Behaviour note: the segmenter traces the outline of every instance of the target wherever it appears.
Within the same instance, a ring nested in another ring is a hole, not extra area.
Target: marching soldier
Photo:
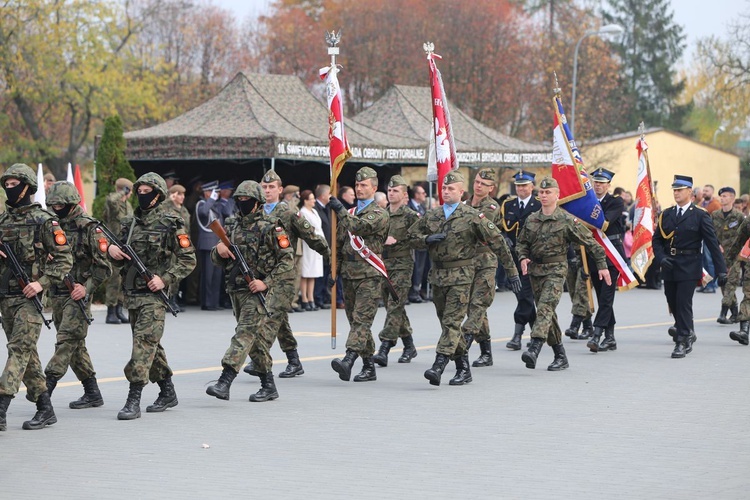
[[[475,272],[474,260],[479,243],[487,244],[499,258],[507,274],[514,293],[520,293],[521,283],[506,241],[498,227],[480,212],[460,202],[464,192],[464,177],[459,171],[450,171],[445,176],[442,188],[443,205],[429,211],[408,230],[409,239],[414,240],[415,246],[428,248],[433,264],[428,278],[433,287],[433,300],[441,326],[441,334],[436,351],[434,365],[423,374],[431,385],[440,386],[442,374],[451,358],[455,361],[457,373],[450,381],[449,385],[463,385],[472,381],[466,340],[461,331],[461,323],[468,311],[471,290]]]
[[[513,256],[517,269],[520,274],[520,266],[515,248],[517,237],[524,225],[527,218],[533,213],[541,209],[541,204],[533,195],[535,174],[520,169],[514,176],[514,183],[517,197],[507,198],[501,208],[502,228],[510,240]],[[520,276],[522,287],[520,292],[516,294],[517,306],[514,312],[514,321],[515,325],[513,337],[505,346],[510,350],[521,350],[521,339],[526,323],[532,328],[536,317],[536,309],[529,276],[522,274]]]
[[[522,273],[530,275],[533,294],[536,300],[537,316],[531,331],[531,342],[528,350],[521,356],[527,368],[534,369],[541,349],[545,341],[552,347],[555,355],[554,362],[547,367],[550,372],[566,369],[569,365],[562,342],[562,335],[555,311],[563,292],[563,286],[567,271],[567,248],[569,243],[583,245],[595,258],[599,278],[609,285],[610,280],[604,251],[581,223],[558,207],[559,191],[557,181],[549,176],[540,181],[538,196],[541,206],[541,210],[529,216],[517,239],[516,250],[520,262]]]
[[[619,273],[616,267],[607,259],[610,282],[605,284],[596,273],[591,273],[591,280],[597,296],[598,308],[593,322],[594,332],[587,345],[591,352],[608,351],[613,351],[617,349],[614,331],[616,321],[613,306]],[[623,217],[624,205],[622,197],[610,195],[608,191],[614,173],[604,168],[599,168],[592,173],[593,188],[604,213],[605,222],[603,231],[616,250],[624,257],[623,239],[625,230]],[[593,257],[589,252],[587,260],[592,261]],[[605,338],[599,343],[603,332]]]
[[[245,359],[250,356],[253,367],[261,381],[261,389],[249,397],[250,402],[263,402],[277,399],[279,395],[274,382],[270,349],[291,305],[291,292],[294,286],[294,249],[278,218],[274,221],[264,215],[263,205],[266,200],[261,186],[256,181],[246,180],[239,185],[233,195],[239,214],[226,220],[227,236],[237,247],[253,272],[255,280],[243,275],[238,257],[220,240],[210,255],[216,265],[225,268],[226,287],[232,303],[234,316],[237,322],[235,333],[222,360],[223,369],[217,383],[207,388],[206,393],[219,399],[228,400],[230,396],[230,387]],[[260,295],[265,294],[266,314]]]
[[[167,291],[192,271],[196,264],[195,250],[189,238],[183,220],[166,211],[164,203],[168,196],[165,180],[156,173],[150,172],[141,176],[134,184],[138,205],[133,217],[124,219],[121,224],[121,242],[128,242],[154,277],[148,283],[139,274],[127,255],[115,245],[109,245],[108,252],[124,281],[125,304],[128,308],[133,340],[131,358],[123,370],[130,385],[126,403],[116,417],[120,420],[131,420],[141,417],[140,404],[142,390],[149,381],[157,383],[161,391],[154,403],[146,408],[146,412],[162,412],[177,405],[178,401],[172,379],[172,371],[168,364],[165,351],[160,342],[163,335],[166,308],[158,293],[162,290]]]
[[[411,287],[411,281],[414,265],[410,242],[407,236],[407,231],[419,218],[418,213],[408,207],[407,183],[401,175],[394,175],[388,183],[388,207],[390,224],[383,254],[386,269],[399,297],[398,302],[391,297],[384,282],[382,289],[382,296],[386,309],[386,317],[384,326],[379,335],[381,343],[378,353],[373,357],[373,361],[381,367],[387,366],[389,352],[401,337],[404,347],[402,354],[398,359],[398,363],[409,363],[417,354],[414,344],[410,322],[405,310],[405,306]]]
[[[116,190],[106,197],[102,217],[102,221],[110,228],[116,230],[124,219],[133,216],[133,209],[129,201],[133,191],[133,183],[130,179],[120,178],[115,181]],[[114,324],[129,323],[129,318],[124,314],[123,307],[124,298],[120,273],[112,273],[106,285],[106,293],[105,300],[107,307],[106,324]]]
[[[375,347],[371,328],[382,292],[383,278],[381,271],[387,272],[380,257],[388,235],[389,213],[373,203],[378,184],[376,171],[370,167],[363,167],[355,174],[355,189],[357,197],[357,205],[348,211],[338,198],[331,197],[329,203],[331,210],[335,211],[339,219],[337,230],[337,245],[339,273],[343,281],[345,310],[350,325],[350,329],[346,344],[346,353],[343,359],[334,359],[331,364],[341,380],[350,381],[353,364],[359,356],[363,359],[363,367],[360,373],[354,377],[354,382],[373,381],[377,379],[373,358]]]
[[[683,358],[691,352],[696,338],[694,332],[692,302],[695,286],[702,276],[702,246],[704,242],[713,257],[719,285],[723,286],[726,282],[726,268],[710,216],[705,210],[694,205],[691,201],[693,183],[691,177],[676,174],[672,186],[676,204],[661,213],[653,237],[654,263],[661,267],[666,299],[675,319],[675,347],[671,358]],[[734,252],[727,252],[728,256],[732,262],[739,248]]]
[[[742,271],[742,261],[728,261],[726,253],[737,235],[740,225],[744,219],[744,214],[733,206],[737,192],[731,187],[723,187],[718,191],[722,209],[714,211],[711,215],[716,234],[722,249],[725,253],[725,261],[728,271],[727,283],[721,287],[722,295],[721,312],[716,321],[721,324],[730,324],[738,322],[738,304],[735,292],[740,283]],[[731,316],[727,319],[727,313],[731,311]]]
[[[493,365],[489,324],[486,311],[494,299],[495,293],[495,277],[497,272],[498,260],[492,249],[479,241],[476,251],[476,255],[474,259],[475,269],[470,295],[467,317],[462,326],[462,334],[466,336],[467,350],[470,348],[472,341],[476,340],[480,347],[480,356],[472,363],[472,367],[484,367]],[[473,185],[473,194],[469,201],[470,206],[481,213],[484,217],[498,227],[501,219],[501,212],[497,203],[492,197],[496,186],[494,169],[486,168],[480,170],[475,177]]]
[[[103,400],[97,383],[95,371],[85,343],[89,325],[77,301],[84,301],[86,305],[86,315],[90,315],[90,298],[95,290],[113,273],[107,257],[108,241],[98,227],[98,221],[86,215],[80,205],[80,196],[75,186],[69,182],[61,181],[53,184],[46,196],[46,203],[58,217],[62,228],[71,242],[73,257],[73,266],[70,275],[74,283],[72,292],[65,286],[56,285],[51,288],[50,295],[54,323],[57,330],[55,352],[45,368],[46,382],[50,396],[59,381],[70,367],[84,388],[84,394],[78,400],[68,403],[71,410],[103,406]]]
[[[565,335],[573,339],[589,339],[593,333],[592,315],[588,298],[587,281],[590,277],[585,271],[582,264],[580,253],[580,247],[569,245],[568,254],[568,270],[566,278],[566,282],[572,305],[571,310],[572,318],[570,327],[565,331]],[[582,325],[583,329],[579,331]]]
[[[265,219],[274,224],[280,224],[287,234],[292,250],[296,249],[298,240],[302,239],[314,250],[323,256],[325,261],[330,261],[330,249],[325,239],[315,233],[311,224],[299,212],[280,200],[283,191],[282,180],[274,170],[270,170],[263,177],[260,184],[265,196],[265,202],[263,206],[263,215]],[[288,308],[278,312],[282,317],[281,327],[278,332],[278,342],[288,361],[287,367],[279,374],[279,378],[291,378],[304,373],[297,350],[298,344],[293,334],[289,321]],[[289,293],[287,299],[290,306],[294,300],[295,285],[289,289],[283,288],[275,293]],[[258,377],[261,373],[254,370],[251,362],[244,368],[245,372]],[[296,280],[297,271],[295,262],[294,271]]]
[[[7,339],[8,356],[0,381],[0,431],[6,431],[6,413],[10,402],[17,392],[22,380],[26,388],[28,400],[36,402],[37,412],[32,419],[23,423],[23,429],[36,430],[57,422],[36,347],[42,328],[43,316],[31,300],[53,285],[62,286],[64,276],[71,270],[73,259],[65,234],[54,215],[42,209],[38,203],[32,203],[31,198],[38,188],[36,173],[25,164],[13,164],[0,178],[0,182],[7,196],[6,212],[0,215],[0,240],[5,246],[10,248],[31,281],[22,289],[14,275],[5,252],[0,251],[0,307],[3,328]]]

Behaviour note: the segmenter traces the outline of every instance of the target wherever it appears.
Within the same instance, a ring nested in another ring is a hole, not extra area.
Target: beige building
[[[648,146],[648,155],[652,178],[657,186],[657,197],[665,208],[674,204],[671,192],[671,184],[675,174],[691,176],[696,187],[711,183],[717,191],[720,187],[731,186],[740,193],[740,159],[738,155],[695,140],[678,133],[659,128],[653,128],[645,131],[645,139]],[[638,159],[636,145],[639,134],[634,132],[597,139],[581,146],[581,151],[588,173],[601,166],[612,171],[616,174],[612,182],[612,188],[620,186],[634,194],[636,189]]]

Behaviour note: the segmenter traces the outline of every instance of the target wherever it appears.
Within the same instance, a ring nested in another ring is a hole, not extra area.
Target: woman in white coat
[[[302,257],[300,262],[301,276],[301,283],[300,288],[302,296],[302,308],[308,311],[312,311],[317,309],[314,300],[314,288],[315,278],[323,277],[323,257],[311,248],[303,241]],[[314,233],[324,238],[321,219],[314,207],[315,203],[315,197],[312,191],[308,190],[304,190],[300,196],[302,204],[300,212],[314,228]]]

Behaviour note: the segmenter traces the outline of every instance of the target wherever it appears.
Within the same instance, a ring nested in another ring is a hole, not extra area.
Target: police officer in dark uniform
[[[661,266],[665,294],[669,307],[675,317],[675,347],[671,358],[683,358],[692,351],[692,346],[696,339],[693,327],[693,315],[692,302],[695,286],[702,276],[702,244],[705,243],[712,256],[716,256],[714,263],[720,287],[726,283],[727,271],[724,260],[714,229],[711,218],[707,211],[691,203],[691,197],[693,184],[692,177],[675,175],[672,187],[676,205],[665,210],[661,214],[653,238],[653,246],[656,264]]]
[[[589,274],[597,296],[598,308],[594,321],[594,333],[587,345],[591,352],[616,350],[617,346],[614,335],[615,317],[613,307],[619,272],[609,259],[608,268],[612,282],[608,286],[594,273]],[[593,187],[603,211],[605,220],[603,231],[616,250],[624,257],[623,239],[625,230],[622,214],[624,210],[624,202],[620,196],[614,196],[608,193],[611,181],[615,173],[603,168],[599,168],[592,173]],[[592,256],[588,255],[588,261],[592,262]],[[605,338],[599,343],[603,332]]]
[[[515,250],[517,236],[523,227],[529,215],[541,209],[541,204],[533,195],[535,174],[520,169],[513,177],[517,196],[506,199],[501,208],[502,228],[511,242],[511,251],[522,282],[521,292],[516,294],[517,306],[514,312],[515,327],[513,337],[506,345],[509,350],[521,350],[521,339],[526,323],[531,329],[536,318],[536,308],[532,291],[530,277],[520,272],[520,265]]]

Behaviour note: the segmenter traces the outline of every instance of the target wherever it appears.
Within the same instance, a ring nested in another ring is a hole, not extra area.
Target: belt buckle
[[[670,255],[672,256],[676,256],[677,254],[677,249],[675,248],[670,248]]]

